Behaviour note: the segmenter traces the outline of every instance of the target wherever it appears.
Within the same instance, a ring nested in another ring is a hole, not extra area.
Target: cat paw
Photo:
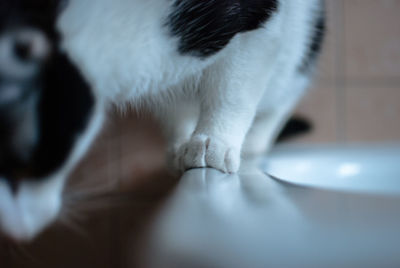
[[[174,158],[174,165],[181,171],[185,171],[192,168],[202,168],[207,167],[214,168],[226,173],[234,173],[239,170],[240,162],[240,150],[227,144],[221,140],[205,135],[195,135],[187,142],[180,146]]]

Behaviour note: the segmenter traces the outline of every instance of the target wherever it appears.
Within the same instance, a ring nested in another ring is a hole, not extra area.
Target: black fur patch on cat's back
[[[173,6],[173,10],[168,19],[167,25],[170,29],[173,36],[179,37],[179,52],[183,54],[189,54],[204,58],[212,55],[224,48],[237,33],[254,30],[260,27],[266,22],[273,12],[277,10],[278,6],[278,0],[175,0]]]

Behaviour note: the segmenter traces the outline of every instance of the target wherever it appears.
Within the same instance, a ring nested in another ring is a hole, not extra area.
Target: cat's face
[[[1,1],[0,6],[0,232],[15,240],[29,240],[35,236],[57,217],[61,206],[61,195],[65,178],[72,165],[74,155],[82,134],[91,120],[94,104],[94,99],[89,87],[76,68],[60,50],[59,39],[54,27],[58,1],[48,0],[16,0],[12,1]]]

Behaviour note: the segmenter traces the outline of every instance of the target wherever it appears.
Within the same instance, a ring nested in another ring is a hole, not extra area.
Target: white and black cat
[[[68,175],[87,150],[101,128],[108,107],[112,104],[146,107],[159,119],[169,143],[168,154],[172,167],[181,171],[196,167],[210,167],[231,173],[239,170],[241,156],[259,154],[268,149],[308,85],[315,61],[321,46],[324,27],[324,6],[320,0],[73,0],[15,0],[0,2],[0,230],[15,240],[30,240],[56,219],[61,206],[63,186]]]

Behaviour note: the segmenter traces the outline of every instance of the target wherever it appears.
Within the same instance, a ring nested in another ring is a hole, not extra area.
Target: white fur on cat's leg
[[[276,138],[279,133],[288,117],[288,111],[284,110],[273,111],[275,112],[265,113],[261,113],[257,115],[249,132],[246,137],[243,147],[242,155],[245,157],[250,157],[259,156],[264,153],[270,150]]]
[[[263,114],[261,115],[257,115],[249,132],[246,137],[243,147],[242,154],[245,157],[251,157],[260,155],[269,150],[273,142],[274,138],[275,129],[278,124],[278,118],[272,116],[268,114]]]
[[[274,100],[275,105],[267,105],[271,103],[271,99],[267,91],[260,102],[258,111],[252,126],[247,135],[243,146],[242,155],[245,157],[250,157],[259,156],[264,153],[269,151],[282,128],[301,97],[302,97],[309,83],[309,78],[301,73],[297,73],[293,78],[286,80],[294,82],[288,85],[280,84],[273,84],[272,87],[285,94]],[[266,111],[264,107],[269,107]]]
[[[240,157],[242,144],[253,120],[260,99],[268,81],[269,76],[264,74],[266,70],[265,65],[266,60],[259,56],[255,51],[247,51],[247,55],[232,55],[216,63],[205,71],[203,79],[199,89],[201,104],[199,120],[196,129],[188,142],[182,145],[178,152],[178,162],[180,170],[186,170],[191,168],[206,167],[211,167],[226,172],[233,173],[238,171],[240,164]]]

